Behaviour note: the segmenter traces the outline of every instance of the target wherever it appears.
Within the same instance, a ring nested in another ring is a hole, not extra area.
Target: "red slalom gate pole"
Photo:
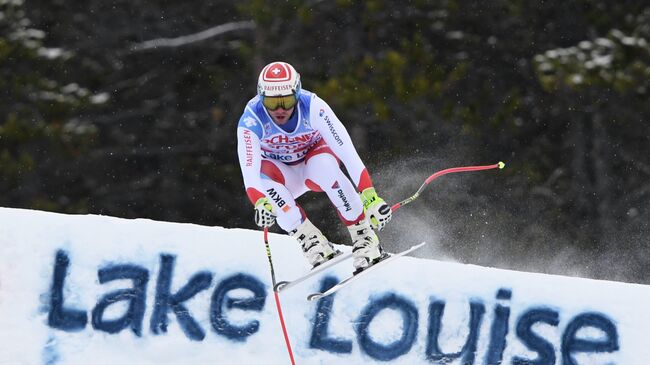
[[[423,190],[430,182],[439,177],[451,173],[466,172],[486,170],[493,169],[503,169],[506,165],[501,161],[496,164],[480,166],[474,166],[458,167],[450,168],[436,172],[427,178],[414,195],[393,205],[390,209],[394,212],[404,206],[410,203],[419,197],[420,194]]]
[[[276,284],[274,269],[272,261],[270,246],[268,240],[268,227],[264,227],[264,238],[265,246],[270,267],[272,282],[276,306],[284,337],[290,359],[292,365],[295,365],[295,362],[289,338],[284,319],[279,298],[279,293],[275,290]]]

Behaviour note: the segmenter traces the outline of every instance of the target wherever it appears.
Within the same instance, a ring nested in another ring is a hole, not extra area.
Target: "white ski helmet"
[[[300,75],[291,65],[285,62],[272,62],[263,68],[259,76],[257,90],[258,94],[262,97],[273,97],[294,95],[298,98],[301,88]]]

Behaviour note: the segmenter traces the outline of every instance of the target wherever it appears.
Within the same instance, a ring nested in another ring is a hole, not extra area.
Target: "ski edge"
[[[389,257],[362,271],[355,275],[350,276],[324,292],[317,293],[313,293],[307,296],[307,301],[313,301],[324,297],[332,294],[339,290],[343,287],[356,279],[366,273],[375,269],[382,264],[386,264],[391,261],[398,258],[406,255],[426,245],[426,241],[421,243],[410,247],[410,248],[395,254],[390,255]]]

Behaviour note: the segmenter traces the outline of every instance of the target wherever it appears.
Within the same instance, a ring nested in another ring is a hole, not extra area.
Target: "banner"
[[[289,364],[289,360],[275,306],[262,232],[162,222],[141,219],[129,220],[103,216],[74,216],[26,210],[0,208],[0,364]],[[650,355],[648,336],[650,332],[650,286],[527,273],[404,257],[361,278],[337,293],[314,302],[306,301],[307,294],[326,289],[351,274],[351,259],[279,295],[297,364],[560,364],[564,365],[593,364],[645,365]],[[285,235],[270,234],[271,251],[278,280],[291,280],[310,269],[295,240]]]

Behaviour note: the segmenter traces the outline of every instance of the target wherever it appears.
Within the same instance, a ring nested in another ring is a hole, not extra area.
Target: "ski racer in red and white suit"
[[[255,208],[255,222],[262,227],[270,227],[277,220],[280,227],[298,240],[311,265],[316,266],[332,258],[336,253],[333,247],[318,228],[313,225],[295,199],[308,191],[325,192],[337,210],[340,217],[349,230],[353,241],[354,266],[358,270],[362,270],[377,261],[383,253],[377,236],[373,229],[381,230],[391,218],[391,209],[376,193],[369,174],[358,154],[346,129],[326,102],[313,93],[301,88],[300,76],[290,64],[282,62],[273,62],[262,70],[258,83],[258,94],[247,103],[238,125],[238,156],[248,197]],[[353,181],[349,180],[340,167],[340,162],[344,165]]]

